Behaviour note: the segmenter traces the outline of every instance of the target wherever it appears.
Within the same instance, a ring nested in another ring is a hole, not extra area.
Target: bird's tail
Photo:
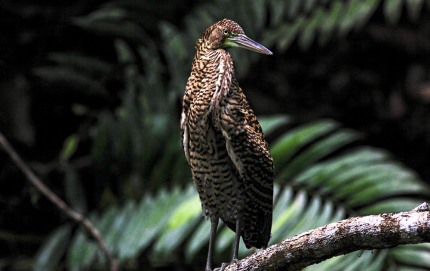
[[[271,235],[272,217],[272,213],[266,212],[259,210],[254,217],[253,215],[252,221],[245,221],[243,229],[241,235],[243,239],[245,244],[248,249],[253,247],[258,248],[266,248],[270,239]]]

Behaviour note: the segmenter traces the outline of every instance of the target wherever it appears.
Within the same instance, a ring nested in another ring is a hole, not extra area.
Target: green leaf
[[[278,43],[277,43],[280,50],[286,50],[298,35],[303,28],[304,24],[306,23],[305,18],[300,16],[291,24],[287,24],[283,26],[283,29],[278,30],[281,35],[277,37],[279,39]]]
[[[276,115],[272,116],[264,116],[259,118],[259,122],[262,128],[262,129],[266,135],[273,133],[273,131],[280,127],[282,125],[286,124],[290,122],[290,118],[288,116],[282,115]]]
[[[197,228],[190,237],[188,241],[185,246],[185,253],[187,262],[191,262],[197,254],[204,246],[208,244],[210,232],[210,222],[207,220],[201,219],[200,225]],[[218,233],[220,228],[219,226],[218,231]]]
[[[399,20],[401,15],[402,7],[403,0],[386,0],[382,3],[384,3],[383,8],[384,15],[386,19],[389,23],[393,25],[396,24]]]
[[[319,160],[325,157],[344,146],[351,143],[355,141],[359,138],[358,134],[352,131],[348,130],[344,130],[335,133],[324,138],[318,141],[314,144],[310,146],[297,155],[288,165],[279,170],[279,174],[278,178],[282,180],[287,180],[294,176],[298,174]]]
[[[70,246],[68,250],[67,257],[67,264],[68,270],[75,271],[85,270],[94,260],[98,249],[97,245],[93,242],[91,242],[87,239],[87,235],[80,229],[75,235]]]
[[[306,193],[304,191],[300,191],[296,196],[291,204],[285,206],[281,206],[278,208],[283,208],[284,210],[278,217],[273,218],[272,231],[272,242],[277,242],[281,240],[285,239],[290,236],[292,236],[291,231],[293,227],[297,224],[301,217],[305,207],[307,203]]]
[[[304,9],[305,12],[309,12],[313,10],[317,4],[318,2],[318,0],[305,0]]]
[[[363,215],[378,214],[382,213],[399,212],[409,210],[411,210],[423,202],[425,200],[418,198],[410,198],[402,196],[389,199],[381,200],[370,205],[362,207],[360,211]]]
[[[60,155],[60,159],[64,161],[65,161],[69,160],[72,155],[76,152],[79,142],[79,135],[75,134],[71,134],[73,135],[68,136],[64,142],[63,144],[63,148]]]
[[[281,23],[282,22],[282,18],[286,12],[287,10],[288,3],[287,1],[279,0],[275,0],[273,1],[268,1],[269,6],[270,10],[271,18],[271,25],[277,25]]]
[[[299,12],[301,5],[303,2],[303,0],[291,0],[289,1],[285,1],[288,3],[287,8],[287,13],[290,18],[295,17],[298,12]]]
[[[71,225],[66,224],[53,231],[48,237],[38,251],[35,257],[34,271],[44,271],[57,270],[57,267],[66,250],[68,247],[71,231]]]
[[[65,169],[65,192],[67,201],[70,203],[71,207],[77,211],[82,214],[86,213],[87,207],[86,196],[85,191],[80,180],[77,172],[75,168],[74,168],[69,165],[67,165]]]
[[[178,207],[173,213],[167,225],[169,229],[176,228],[177,228],[184,224],[188,221],[195,218],[196,216],[201,214],[201,207],[200,200],[197,194],[193,193],[194,195],[190,197],[185,201],[181,204]]]
[[[349,33],[351,29],[353,29],[354,26],[356,22],[357,16],[359,16],[358,10],[359,12],[360,8],[359,7],[363,4],[361,0],[352,0],[348,2],[347,6],[342,15],[339,26],[339,30],[338,33],[340,37],[342,37]]]
[[[341,2],[337,1],[332,1],[329,10],[326,15],[319,28],[321,32],[320,39],[320,44],[325,44],[331,38],[334,31],[338,26],[339,20],[342,14],[342,10],[343,6]]]
[[[300,148],[319,137],[332,131],[339,125],[332,121],[321,121],[304,125],[284,134],[281,138],[273,143],[270,147],[271,147],[270,151],[273,157],[275,165],[275,168],[279,168],[287,162],[288,162],[293,155],[297,153]]]
[[[421,12],[423,8],[424,0],[406,0],[407,13],[408,13],[409,18],[413,21],[417,21]]]
[[[317,8],[312,15],[312,19],[308,21],[308,22],[304,28],[298,41],[299,45],[302,49],[306,49],[310,47],[310,46],[314,40],[318,29],[323,21],[324,17],[324,12],[322,8]]]
[[[430,261],[430,244],[426,243],[422,243],[424,244],[408,245],[400,246],[395,248],[390,251],[390,254],[394,257],[399,261],[405,265],[410,265],[418,267],[427,268]]]
[[[366,1],[361,1],[361,2],[357,9],[356,13],[357,13],[355,22],[354,27],[357,30],[363,28],[364,26],[375,12],[379,5],[381,0],[364,0]]]
[[[156,243],[151,257],[154,262],[158,262],[161,259],[167,258],[174,250],[178,249],[180,245],[189,234],[192,229],[199,220],[201,213],[201,206],[199,198],[194,188],[183,192],[182,197],[178,197],[177,201],[174,206],[178,206],[173,211],[163,230],[163,232]]]

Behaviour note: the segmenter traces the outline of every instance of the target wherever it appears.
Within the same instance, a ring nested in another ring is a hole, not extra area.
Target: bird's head
[[[223,19],[209,27],[205,32],[203,36],[203,41],[212,49],[226,48],[233,47],[238,47],[243,48],[254,51],[259,53],[268,55],[272,55],[272,52],[262,45],[253,40],[246,36],[242,28],[235,22],[231,20],[227,19]]]

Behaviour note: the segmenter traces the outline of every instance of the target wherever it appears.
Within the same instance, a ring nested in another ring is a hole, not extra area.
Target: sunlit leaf
[[[259,118],[259,121],[263,131],[264,131],[265,134],[269,134],[273,132],[275,130],[282,125],[287,123],[290,121],[288,117],[289,116],[281,115],[277,115],[267,117],[269,116]]]

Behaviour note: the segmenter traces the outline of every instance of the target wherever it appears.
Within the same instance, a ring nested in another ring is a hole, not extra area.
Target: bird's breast
[[[226,221],[234,223],[235,219],[243,204],[242,198],[239,192],[240,183],[228,153],[225,139],[219,127],[218,113],[222,105],[218,104],[212,108],[206,99],[206,103],[196,103],[192,105],[191,110],[195,109],[196,113],[189,121],[189,135],[190,163],[193,175],[193,179],[200,196],[206,216],[210,216],[215,215]]]

